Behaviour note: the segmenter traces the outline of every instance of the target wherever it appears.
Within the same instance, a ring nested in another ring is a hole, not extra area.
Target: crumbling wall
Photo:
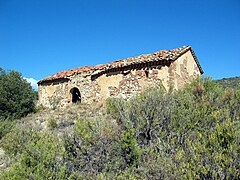
[[[172,83],[175,89],[177,89],[177,90],[182,88],[188,83],[195,79],[199,76],[201,75],[201,73],[191,53],[191,51],[188,51],[171,64],[170,70],[171,68],[174,73],[173,74],[173,79]]]
[[[81,74],[76,74],[70,77],[69,78],[68,82],[49,83],[45,83],[39,86],[39,103],[50,108],[52,105],[59,104],[60,106],[64,106],[72,103],[71,98],[72,98],[70,92],[73,87],[78,88],[81,94],[81,102],[90,104],[96,102],[101,102],[105,101],[109,97],[119,97],[127,99],[136,94],[140,92],[147,87],[151,86],[160,85],[164,87],[167,91],[171,86],[175,89],[180,89],[187,83],[199,76],[201,73],[192,55],[190,50],[171,63],[167,65],[148,65],[144,66],[128,67],[111,72],[106,72],[98,76],[93,76],[93,73]]]
[[[167,66],[156,66],[154,67],[150,67],[139,69],[133,69],[126,71],[121,71],[112,73],[108,73],[103,75],[96,79],[97,84],[99,85],[101,100],[104,100],[109,97],[120,97],[126,99],[127,99],[143,90],[143,89],[152,85],[160,85],[167,86],[164,88],[168,88],[168,80],[169,74],[167,70]]]
[[[68,82],[55,82],[53,83],[46,83],[42,85],[41,84],[38,88],[39,101],[38,104],[42,105],[45,107],[54,107],[63,106],[68,102],[69,98],[69,94],[65,92],[68,90],[68,86],[69,86]]]

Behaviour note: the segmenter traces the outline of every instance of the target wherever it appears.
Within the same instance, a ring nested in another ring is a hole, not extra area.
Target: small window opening
[[[147,79],[149,77],[149,73],[146,69],[145,71],[145,75]]]
[[[82,102],[81,101],[81,96],[80,92],[78,88],[75,87],[71,89],[70,92],[72,95],[72,103]]]

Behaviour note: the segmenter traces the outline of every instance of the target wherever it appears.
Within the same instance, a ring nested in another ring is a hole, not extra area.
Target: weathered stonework
[[[101,102],[105,100],[109,97],[121,97],[127,99],[143,90],[144,88],[155,85],[160,84],[167,90],[172,86],[173,88],[178,89],[182,88],[187,83],[194,79],[203,73],[200,65],[191,47],[184,47],[169,51],[160,51],[151,55],[144,55],[103,65],[100,65],[92,67],[85,67],[61,72],[46,78],[38,83],[39,99],[39,103],[46,107],[57,106],[64,106],[78,100],[85,103]],[[79,98],[74,100],[75,97]]]

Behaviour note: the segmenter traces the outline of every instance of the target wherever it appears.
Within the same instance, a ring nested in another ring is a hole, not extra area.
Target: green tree
[[[20,118],[27,115],[29,113],[33,112],[35,107],[36,94],[29,83],[22,77],[21,73],[14,71],[7,72],[0,68],[0,137],[1,137],[6,133],[5,129],[9,129],[6,125],[7,120],[8,122],[12,121],[17,118]]]
[[[4,70],[0,70],[0,113],[1,117],[5,119],[11,117],[17,118],[22,117],[28,114],[29,113],[34,111],[35,104],[34,103],[36,96],[34,91],[29,83],[22,77],[21,73],[20,73],[16,71],[11,71],[7,74]]]

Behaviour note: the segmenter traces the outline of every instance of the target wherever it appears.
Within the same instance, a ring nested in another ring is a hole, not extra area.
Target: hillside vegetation
[[[240,87],[240,77],[234,77],[230,78],[225,78],[218,80],[216,80],[217,83],[221,85],[225,88],[236,88]]]
[[[22,77],[21,73],[14,71],[7,72],[0,67],[0,139],[7,133],[11,130],[11,128],[15,125],[16,119],[26,116],[29,113],[33,112],[35,109],[35,100],[37,99],[37,95],[34,91],[29,83]]]
[[[199,78],[182,90],[165,92],[161,87],[150,88],[127,101],[120,99],[109,99],[104,106],[80,104],[70,106],[65,109],[43,109],[20,120],[11,132],[4,136],[1,141],[2,154],[1,159],[5,161],[1,167],[1,179],[214,179],[240,179],[240,89],[224,88],[209,78]]]

